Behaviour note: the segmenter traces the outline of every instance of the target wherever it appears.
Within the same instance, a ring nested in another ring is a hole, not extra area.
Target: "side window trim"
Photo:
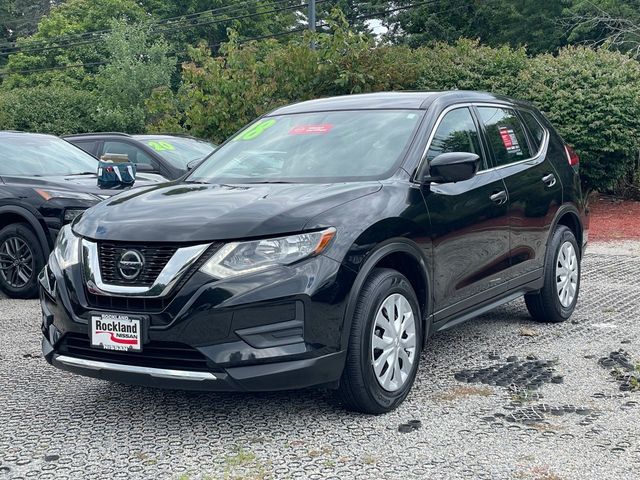
[[[517,108],[516,111],[524,127],[526,134],[533,140],[533,135],[529,129],[529,127],[522,116],[522,113],[526,113],[530,115],[537,124],[539,125],[543,132],[543,137],[538,148],[536,152],[532,158],[538,157],[542,152],[544,148],[549,137],[549,133],[547,129],[538,119],[536,114],[531,110],[524,108]],[[535,150],[533,147],[533,142],[531,141],[532,146],[531,151]]]
[[[495,166],[495,160],[493,150],[491,153],[492,163],[493,167],[479,173],[483,173],[487,171],[493,171],[532,161],[538,160],[542,153],[545,151],[548,144],[549,134],[548,130],[541,124],[544,132],[544,136],[537,151],[531,156],[525,159],[518,160],[504,165]],[[527,127],[519,114],[519,107],[508,104],[498,104],[482,102],[473,102],[473,109],[479,119],[479,113],[475,110],[479,107],[486,107],[506,109],[513,111],[516,117],[521,123],[531,151],[533,151]],[[483,138],[486,138],[486,131],[483,125],[482,127],[482,132]],[[540,123],[534,115],[534,119],[540,124]],[[488,148],[490,148],[490,146],[487,141]],[[528,109],[527,111],[531,113]]]

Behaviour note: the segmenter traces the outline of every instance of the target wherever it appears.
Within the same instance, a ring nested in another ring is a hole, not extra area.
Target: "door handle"
[[[546,187],[553,187],[556,183],[557,182],[555,177],[553,173],[543,176],[541,180],[548,186]]]
[[[507,195],[506,191],[503,190],[498,192],[491,195],[490,198],[491,200],[499,205],[503,204],[507,202]]]

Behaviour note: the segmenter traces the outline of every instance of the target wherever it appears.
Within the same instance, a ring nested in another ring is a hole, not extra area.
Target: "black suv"
[[[139,172],[158,174],[170,180],[177,179],[185,174],[191,166],[211,153],[217,146],[204,140],[188,136],[166,135],[130,135],[123,133],[111,132],[99,133],[69,135],[62,138],[81,148],[94,156],[99,158],[106,154],[126,154],[131,162],[135,163]]]
[[[88,208],[119,191],[99,189],[97,185],[97,175],[98,161],[80,149],[54,136],[16,132],[0,132],[0,289],[10,296],[18,298],[28,298],[38,296],[37,274],[43,268],[59,230]],[[157,179],[139,176],[136,184],[157,183]]]
[[[403,401],[412,386],[420,357],[430,335],[524,295],[528,309],[535,320],[554,323],[568,319],[576,306],[580,282],[580,262],[587,240],[585,206],[578,174],[578,157],[534,106],[502,97],[476,92],[371,93],[310,101],[280,108],[255,121],[230,139],[181,182],[124,193],[99,204],[61,232],[57,247],[41,277],[43,352],[48,361],[61,369],[108,380],[171,388],[223,390],[278,390],[322,385],[337,388],[348,408],[371,413],[389,412]]]

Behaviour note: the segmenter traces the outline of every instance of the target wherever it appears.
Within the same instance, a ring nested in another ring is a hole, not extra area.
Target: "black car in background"
[[[0,131],[0,289],[10,296],[17,298],[28,298],[37,296],[37,275],[43,267],[60,229],[89,207],[122,190],[105,190],[97,187],[97,159],[71,144],[57,137],[49,135]],[[139,175],[135,185],[158,183],[162,178]]]
[[[212,143],[189,136],[165,135],[130,135],[122,133],[107,132],[63,136],[63,138],[98,158],[106,154],[127,154],[130,161],[136,164],[138,172],[155,173],[171,180],[177,179],[186,173],[192,165],[211,153],[217,147]]]
[[[181,181],[123,194],[98,204],[61,231],[57,247],[40,277],[44,357],[56,367],[89,376],[158,387],[221,390],[272,390],[324,386],[338,389],[347,407],[372,414],[389,411],[404,401],[414,381],[421,353],[431,335],[522,296],[534,320],[558,323],[572,316],[580,289],[580,263],[587,241],[587,217],[578,172],[578,157],[537,109],[530,105],[492,94],[459,91],[383,93],[328,98],[282,107],[253,122],[219,148]]]

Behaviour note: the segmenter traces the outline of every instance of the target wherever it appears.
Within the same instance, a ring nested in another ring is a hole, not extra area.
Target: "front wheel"
[[[385,413],[394,409],[403,402],[412,387],[417,371],[422,343],[422,324],[419,306],[414,290],[405,276],[392,269],[375,269],[367,279],[359,295],[352,322],[345,368],[340,382],[339,393],[347,408],[364,413],[376,414]]]
[[[42,248],[35,234],[27,225],[20,223],[5,226],[0,232],[0,289],[13,298],[35,298],[38,294],[37,275],[44,266],[45,260]]]
[[[565,226],[559,226],[553,233],[548,246],[546,256],[543,287],[538,293],[525,295],[525,303],[530,314],[535,321],[558,323],[566,320],[572,315],[577,302],[580,286],[580,276],[581,270],[579,250],[575,237],[571,230]]]

